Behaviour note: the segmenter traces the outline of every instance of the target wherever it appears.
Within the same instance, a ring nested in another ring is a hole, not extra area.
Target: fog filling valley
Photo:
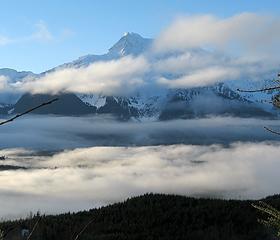
[[[188,196],[245,199],[258,199],[272,194],[279,193],[280,146],[279,137],[264,130],[262,126],[269,126],[277,130],[279,122],[272,120],[228,118],[216,117],[205,119],[180,120],[156,122],[139,122],[135,121],[123,122],[117,121],[109,116],[100,118],[94,116],[82,117],[70,117],[38,116],[33,115],[1,127],[1,148],[0,155],[4,155],[8,158],[0,161],[1,166],[5,165],[9,168],[0,170],[0,215],[4,218],[14,218],[27,216],[29,212],[57,213],[82,210],[105,205],[124,200],[129,197],[140,195],[149,192],[179,194]]]

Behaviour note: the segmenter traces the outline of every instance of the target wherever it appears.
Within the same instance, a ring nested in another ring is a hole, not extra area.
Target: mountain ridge
[[[243,80],[238,81],[226,81],[208,86],[204,87],[200,87],[169,89],[160,92],[156,91],[152,91],[148,94],[145,89],[132,95],[127,97],[119,96],[106,96],[101,93],[97,94],[73,94],[71,99],[74,101],[75,95],[84,104],[81,108],[90,108],[93,110],[88,113],[97,114],[112,114],[120,118],[125,119],[136,118],[140,120],[148,119],[153,120],[162,120],[178,118],[187,118],[204,117],[210,115],[229,115],[243,117],[273,117],[277,116],[276,110],[269,102],[275,92],[253,94],[241,93],[236,90],[238,88],[249,89],[262,87],[262,82],[258,82]],[[54,71],[66,68],[77,68],[86,67],[97,61],[107,61],[119,59],[126,56],[138,56],[147,52],[151,47],[153,40],[143,37],[136,33],[125,33],[104,55],[96,55],[90,54],[79,58],[71,62],[65,63],[38,75],[31,72],[20,72],[10,69],[0,69],[0,75],[6,75],[11,82],[21,81],[28,76],[39,77]],[[38,103],[38,97],[35,97],[33,102],[28,99],[30,95],[14,96],[9,92],[8,97],[4,94],[0,94],[0,101],[2,108],[2,113],[8,113],[12,108],[14,114],[29,107],[33,104]],[[194,56],[198,54],[206,57],[208,53],[201,49],[194,49],[189,52]],[[63,115],[67,113],[60,106],[59,109],[54,109],[54,113]],[[88,111],[80,111],[77,109],[71,113],[78,115],[83,114]],[[66,102],[64,108],[68,109]],[[23,104],[23,102],[29,102],[29,104]],[[49,111],[43,111],[40,113],[45,113]],[[212,101],[212,106],[208,103]]]

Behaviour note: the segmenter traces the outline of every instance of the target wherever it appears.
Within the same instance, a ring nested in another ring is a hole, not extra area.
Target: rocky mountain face
[[[132,96],[125,97],[115,96],[106,96],[102,94],[65,94],[58,96],[61,100],[53,105],[37,111],[36,113],[41,114],[79,115],[88,114],[111,114],[121,119],[127,119],[134,118],[140,120],[164,120],[180,118],[188,118],[203,117],[211,115],[228,115],[242,117],[273,117],[277,115],[277,112],[269,102],[276,92],[269,92],[253,94],[251,93],[241,93],[236,90],[237,88],[250,89],[263,87],[266,81],[258,82],[244,80],[226,81],[206,87],[199,87],[184,89],[167,89],[163,91],[150,91],[149,95],[145,90],[137,92]],[[64,68],[76,68],[85,67],[97,61],[106,61],[120,58],[129,55],[137,56],[146,52],[151,47],[152,41],[151,39],[142,38],[139,34],[133,33],[126,33],[115,45],[111,47],[107,53],[102,55],[86,55],[72,62],[64,64],[41,74],[41,75]],[[11,92],[8,95],[0,94],[0,114],[16,113],[21,112],[44,101],[53,97],[49,95],[35,95],[25,94],[21,96],[17,93],[13,97]],[[8,77],[10,81],[16,82],[21,81],[27,76],[37,76],[30,72],[19,72],[9,69],[0,69],[0,74]],[[190,54],[202,54],[200,50],[193,50]]]
[[[64,94],[56,95],[38,94],[32,95],[28,94],[24,94],[13,107],[13,112],[18,113],[23,112],[35,106],[39,105],[44,102],[50,101],[50,100],[55,98],[59,98],[59,101],[56,102],[56,104],[52,104],[38,109],[33,112],[39,114],[48,114],[77,115],[90,114],[96,112],[96,107],[87,105],[82,102],[75,94]]]

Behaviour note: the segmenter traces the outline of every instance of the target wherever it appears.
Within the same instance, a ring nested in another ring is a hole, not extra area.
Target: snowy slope
[[[211,86],[198,88],[182,89],[174,89],[163,91],[149,91],[148,95],[146,89],[140,90],[132,96],[128,97],[108,96],[104,96],[102,93],[98,94],[78,94],[77,96],[87,105],[96,107],[97,111],[109,113],[113,109],[118,112],[122,112],[127,115],[128,114],[139,119],[157,119],[161,117],[162,112],[169,108],[176,109],[179,105],[183,108],[191,108],[192,104],[200,99],[209,98],[210,95],[236,103],[246,105],[251,104],[260,109],[259,111],[276,112],[270,102],[272,97],[275,92],[247,93],[239,93],[236,88],[245,89],[256,89],[266,87],[271,81],[273,75],[271,73],[271,77],[264,81],[256,81],[245,79],[234,81],[228,81]],[[107,53],[103,55],[86,55],[72,62],[64,64],[50,71],[56,70],[59,68],[64,68],[73,67],[78,68],[87,66],[97,61],[106,61],[123,57],[123,56],[132,55],[136,56],[145,53],[151,47],[152,39],[146,39],[135,33],[125,33],[121,39],[109,49]],[[184,56],[189,59],[204,59],[206,62],[216,58],[221,60],[221,56],[213,56],[214,53],[210,53],[202,49],[190,49],[188,54]],[[168,53],[160,57],[160,61],[172,56],[176,56],[177,53]],[[230,109],[229,114],[238,112],[239,111]],[[172,77],[178,77],[175,75]],[[183,111],[181,109],[177,111]]]
[[[19,72],[13,69],[6,68],[2,68],[1,70],[0,68],[0,76],[2,76],[6,77],[8,82],[11,83],[15,83],[21,81],[25,78],[31,76],[36,76],[35,74],[29,71],[21,71]],[[1,92],[0,97],[0,108],[6,107],[16,103],[18,101],[22,94],[9,91],[5,91],[7,92]]]
[[[70,68],[75,67],[77,68],[81,67],[85,67],[97,61],[107,61],[115,59],[117,59],[124,56],[131,55],[136,56],[148,50],[152,43],[152,39],[144,38],[139,35],[140,34],[134,33],[125,33],[123,37],[115,44],[110,48],[106,54],[101,55],[97,55],[89,54],[81,57],[71,62],[63,64],[55,68],[48,71],[47,72],[53,71],[64,68]]]
[[[95,106],[98,110],[101,106],[102,108],[106,103],[106,96],[101,95],[103,94],[96,95],[98,94],[77,94],[78,97],[85,103],[90,106]]]
[[[95,109],[95,113],[105,113],[114,114],[123,118],[135,118],[145,120],[165,119],[187,117],[197,117],[214,114],[226,114],[238,116],[264,116],[277,113],[270,102],[273,96],[276,92],[244,93],[238,92],[236,88],[245,89],[257,89],[273,85],[271,80],[276,73],[274,73],[269,73],[260,81],[256,81],[249,79],[244,79],[232,81],[225,81],[211,86],[182,89],[160,89],[153,88],[149,89],[145,88],[139,90],[131,96],[126,97],[114,96],[106,96],[102,93],[96,94],[76,94],[79,99],[86,105]],[[143,38],[139,34],[133,33],[125,33],[108,51],[105,55],[87,55],[79,58],[71,62],[66,63],[42,73],[43,74],[65,68],[78,68],[85,67],[97,61],[106,61],[114,59],[118,59],[128,55],[136,56],[145,53],[151,47],[152,39]],[[189,60],[197,61],[202,59],[207,62],[217,59],[222,57],[202,49],[190,49],[183,57]],[[15,82],[20,81],[28,76],[35,76],[30,72],[20,72],[10,69],[0,69],[0,74],[8,77],[10,82]],[[12,104],[16,102],[20,96],[16,95],[2,93],[0,96],[0,106],[6,107],[6,104]],[[156,61],[164,60],[173,56],[176,58],[176,53],[168,53],[159,57]],[[180,73],[172,75],[168,75],[167,78],[175,78],[181,75]],[[152,72],[145,77],[153,79],[153,72]]]

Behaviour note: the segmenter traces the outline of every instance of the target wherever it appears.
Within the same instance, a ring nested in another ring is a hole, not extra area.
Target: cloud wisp
[[[158,80],[159,85],[160,84],[165,85],[170,88],[178,88],[199,87],[208,86],[215,83],[220,82],[227,80],[237,79],[240,75],[240,72],[236,69],[228,67],[224,67],[214,66],[213,67],[209,67],[204,69],[200,69],[178,78],[174,79],[171,80],[164,77],[160,77]]]
[[[9,164],[21,165],[32,168],[28,170],[4,171],[0,172],[0,190],[1,196],[0,203],[0,216],[11,217],[27,215],[30,210],[52,213],[83,209],[107,204],[123,200],[128,197],[139,195],[147,192],[180,194],[190,196],[195,196],[233,198],[260,198],[270,194],[278,193],[279,171],[280,164],[277,157],[280,153],[279,144],[263,143],[232,144],[228,149],[217,145],[204,146],[182,145],[143,147],[102,147],[80,148],[66,151],[50,156],[41,156],[29,151],[20,149],[11,149],[2,151],[1,154],[7,154],[8,150],[11,158],[7,160]]]
[[[27,40],[34,40],[44,42],[50,42],[54,40],[55,38],[53,34],[50,31],[47,25],[44,21],[40,20],[39,22],[35,24],[36,31],[29,37],[26,37]]]
[[[50,43],[60,39],[62,39],[72,35],[73,31],[65,29],[60,33],[62,34],[55,35],[49,28],[46,22],[42,20],[39,20],[38,22],[34,24],[34,31],[31,33],[24,36],[12,37],[1,35],[0,36],[0,46],[4,46],[12,44],[18,44],[34,42],[45,43]]]

